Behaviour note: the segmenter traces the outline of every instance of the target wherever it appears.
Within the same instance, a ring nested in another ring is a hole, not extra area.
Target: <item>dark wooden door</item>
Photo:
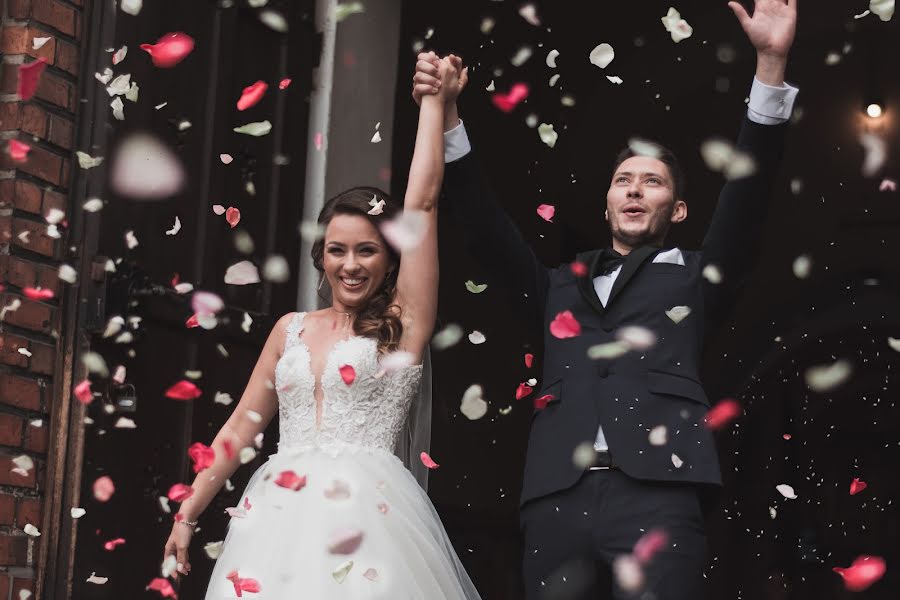
[[[187,174],[187,184],[177,196],[159,201],[136,201],[116,196],[107,186],[103,194],[106,206],[100,213],[99,254],[115,261],[117,273],[107,276],[104,316],[140,317],[133,343],[117,343],[94,334],[91,348],[104,357],[111,371],[123,364],[136,396],[136,411],[123,413],[112,394],[91,404],[85,429],[79,505],[88,511],[77,523],[71,598],[150,598],[144,587],[159,573],[163,547],[173,518],[162,510],[159,500],[175,482],[190,483],[193,476],[186,450],[196,440],[208,445],[234,407],[213,402],[217,392],[229,393],[237,403],[271,326],[279,316],[296,308],[299,235],[306,156],[308,101],[314,57],[318,56],[311,1],[270,1],[263,9],[251,8],[245,2],[162,0],[145,3],[139,16],[110,12],[113,3],[97,3],[91,18],[103,20],[107,38],[114,22],[114,49],[128,45],[127,59],[113,68],[116,74],[128,73],[141,88],[138,103],[125,101],[125,121],[101,118],[108,158],[128,133],[140,130],[154,134],[179,157]],[[218,496],[204,516],[192,548],[193,574],[179,587],[180,598],[203,598],[212,564],[201,548],[208,542],[225,538],[225,507],[234,505],[247,479],[261,459],[241,468],[233,480],[235,491]],[[227,306],[216,329],[188,328],[185,323],[192,314],[190,294],[178,295],[171,284],[175,277],[223,297]],[[196,39],[194,52],[174,68],[158,69],[138,46],[179,30]],[[288,280],[239,286],[224,283],[227,266],[248,259],[260,268],[272,254],[287,261]],[[165,397],[166,388],[186,377],[185,371],[197,371],[201,398],[182,403]],[[270,85],[261,103],[240,113],[235,106],[243,88],[260,79]],[[100,504],[92,494],[93,483],[103,475],[111,477],[117,490],[110,501]],[[236,126],[269,119],[272,132],[260,138],[232,132]],[[275,11],[284,17],[288,32],[277,32],[261,20],[261,10]],[[216,204],[241,210],[240,224],[233,228],[211,208]],[[261,456],[273,451],[277,424],[272,424]],[[110,65],[111,53],[96,52],[97,72]],[[252,239],[253,250],[236,248],[236,235]],[[123,415],[136,423],[135,429],[115,427]],[[105,542],[118,538],[127,540],[112,551],[104,549]],[[124,239],[131,230],[140,244],[129,250]],[[254,320],[248,334],[240,327],[246,312]],[[92,573],[109,579],[104,585],[86,582]],[[182,226],[177,235],[167,235],[177,216]],[[93,389],[103,392],[106,383],[98,378]],[[220,153],[233,156],[232,164],[223,164]],[[111,101],[101,89],[95,102]],[[293,80],[285,90],[278,87],[283,78]]]

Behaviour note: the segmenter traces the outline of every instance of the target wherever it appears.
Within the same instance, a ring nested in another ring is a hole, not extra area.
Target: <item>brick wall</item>
[[[0,284],[0,309],[18,300],[21,304],[16,311],[7,311],[0,325],[0,600],[20,600],[22,589],[34,592],[41,539],[24,534],[26,523],[42,529],[49,433],[54,403],[53,393],[60,346],[62,284],[57,275],[66,241],[64,227],[62,240],[48,236],[45,216],[52,207],[68,212],[68,188],[73,165],[74,128],[83,15],[82,0],[6,0],[0,28],[0,142]],[[48,64],[34,98],[23,103],[16,95],[18,65],[42,56]],[[12,137],[28,144],[32,149],[25,163],[14,163],[5,148]],[[53,290],[55,297],[44,301],[30,300],[23,295],[23,288],[38,287]],[[35,467],[25,476],[13,472],[13,459],[24,454],[32,458]],[[51,37],[40,49],[33,49],[34,37]]]

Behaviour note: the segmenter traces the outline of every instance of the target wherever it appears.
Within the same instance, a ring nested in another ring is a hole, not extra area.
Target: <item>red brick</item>
[[[74,104],[75,90],[72,83],[49,71],[45,71],[42,75],[36,91],[36,97],[51,103],[59,107],[72,111],[74,110]],[[5,90],[8,83],[4,76],[3,85]],[[16,83],[13,83],[13,91],[14,93]]]
[[[33,301],[16,294],[3,294],[0,298],[0,306],[6,306],[17,300],[21,302],[20,307],[14,311],[8,311],[5,316],[4,321],[11,324],[38,332],[44,333],[49,335],[55,327],[56,308],[43,302]]]
[[[6,333],[0,335],[0,362],[13,366],[24,368],[36,374],[49,375],[54,372],[55,358],[55,346],[34,340],[30,340]],[[32,355],[28,356],[19,352],[19,348],[26,348]]]
[[[22,442],[22,418],[15,415],[0,413],[0,445],[20,447]]]
[[[27,476],[23,476],[19,473],[16,473],[11,470],[16,467],[12,460],[15,456],[5,455],[0,455],[0,485],[7,485],[25,488],[36,488],[36,476],[37,466],[29,471]]]
[[[46,58],[49,64],[55,64],[57,45],[56,40],[53,36],[34,27],[18,26],[5,26],[0,37],[0,50],[6,54],[25,55]],[[51,37],[39,49],[35,50],[33,41],[34,37]]]
[[[45,110],[34,104],[24,104],[20,111],[20,129],[24,132],[42,138],[46,137],[48,121],[48,116]]]
[[[32,0],[32,17],[39,22],[50,26],[70,36],[75,36],[76,30],[76,10],[72,7],[53,0]]]
[[[60,185],[64,187],[70,187],[71,183],[71,160],[67,158],[64,158],[62,164],[62,169],[60,179]]]
[[[0,493],[0,525],[13,525],[16,511],[16,498],[10,494]],[[0,593],[0,599],[5,597]]]
[[[63,157],[42,147],[32,144],[30,152],[26,161],[21,163],[14,162],[6,155],[0,155],[0,165],[4,168],[16,168],[35,177],[39,178],[59,186],[63,176]]]
[[[6,260],[5,279],[11,284],[22,288],[27,287],[37,287],[53,290],[56,296],[60,295],[62,286],[58,278],[58,268],[34,262],[24,258],[15,256],[0,256],[0,260]]]
[[[21,597],[20,595],[21,591],[26,590],[32,593],[31,598],[33,598],[34,590],[35,586],[34,579],[15,576],[13,578],[12,600],[17,600]],[[37,554],[36,552],[32,552],[33,556]],[[40,538],[35,541],[36,545]]]
[[[5,179],[0,179],[0,209],[12,206],[15,200],[15,180],[7,178]]]
[[[66,212],[67,204],[68,204],[66,195],[49,189],[44,190],[42,209],[42,214],[44,215],[48,214],[51,209],[57,209]]]
[[[23,497],[19,499],[16,515],[16,526],[20,528],[24,528],[25,524],[30,523],[40,529],[42,518],[42,503],[40,498]]]
[[[24,439],[23,446],[25,450],[41,454],[46,454],[49,446],[49,427],[46,426],[46,423],[39,427],[33,426],[29,424],[25,427],[24,434]]]
[[[35,221],[17,217],[13,217],[12,222],[12,238],[11,243],[17,246],[43,255],[49,257],[53,257],[55,253],[56,240],[47,235],[47,223]],[[27,243],[22,241],[20,235],[25,232],[28,232]]]
[[[20,102],[15,101],[0,103],[0,131],[11,131],[19,129],[19,120]]]
[[[0,374],[0,403],[27,410],[36,411],[42,410],[42,385],[40,380],[23,377],[7,373]],[[30,424],[29,429],[34,429]]]
[[[31,12],[31,0],[8,0],[8,7],[9,17],[16,19],[25,19],[29,17]],[[0,599],[4,596],[0,595]]]
[[[79,50],[77,46],[61,40],[56,44],[56,55],[55,62],[57,67],[73,75],[78,75],[79,71]]]
[[[29,541],[26,536],[22,536],[0,535],[0,565],[5,566],[27,566],[28,546]]]
[[[47,138],[51,143],[69,150],[73,149],[74,141],[74,123],[70,120],[59,115],[51,114],[50,119],[49,133]]]
[[[14,181],[14,192],[13,205],[20,210],[37,214],[41,214],[42,204],[42,190],[37,186],[30,182],[22,180],[7,180]]]

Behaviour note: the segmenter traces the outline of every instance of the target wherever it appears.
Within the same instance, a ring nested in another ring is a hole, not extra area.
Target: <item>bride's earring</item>
[[[323,271],[321,278],[320,277],[320,282],[317,288],[317,291],[321,291],[321,289],[323,285],[325,280],[325,275]]]

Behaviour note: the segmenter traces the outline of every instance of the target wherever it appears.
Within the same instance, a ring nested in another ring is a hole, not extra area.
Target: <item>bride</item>
[[[356,187],[326,202],[318,219],[326,234],[312,249],[313,261],[332,289],[332,306],[319,311],[287,314],[274,325],[239,403],[212,443],[216,458],[194,479],[192,495],[182,502],[163,555],[178,562],[175,577],[191,573],[188,549],[199,516],[238,466],[240,449],[251,446],[278,411],[280,423],[279,449],[252,477],[233,514],[207,593],[207,600],[240,597],[281,600],[290,598],[474,600],[480,597],[462,566],[426,493],[393,452],[421,383],[423,358],[435,324],[438,286],[437,201],[443,178],[443,92],[422,99],[416,143],[403,210],[419,216],[421,241],[400,256],[380,233],[380,226],[401,212],[382,191]],[[458,84],[460,72],[445,58],[439,66],[446,91]]]

